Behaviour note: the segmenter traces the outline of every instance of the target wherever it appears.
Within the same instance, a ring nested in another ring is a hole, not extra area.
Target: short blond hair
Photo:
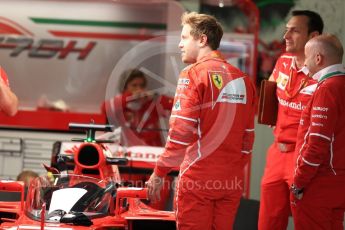
[[[207,43],[212,50],[215,50],[219,48],[220,42],[223,35],[223,30],[221,25],[217,20],[216,18],[210,15],[204,14],[199,14],[195,12],[189,12],[191,13],[186,12],[181,16],[182,26],[183,26],[187,24],[191,27],[191,35],[196,39],[200,38],[201,35],[206,35],[207,39]]]

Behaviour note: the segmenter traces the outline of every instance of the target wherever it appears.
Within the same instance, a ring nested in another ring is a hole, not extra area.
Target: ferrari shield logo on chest
[[[277,87],[283,90],[285,90],[287,84],[289,80],[289,76],[281,72],[280,71],[278,77],[276,81],[277,83]]]
[[[212,73],[211,76],[213,83],[218,89],[221,89],[223,86],[223,79],[221,74],[217,73]]]

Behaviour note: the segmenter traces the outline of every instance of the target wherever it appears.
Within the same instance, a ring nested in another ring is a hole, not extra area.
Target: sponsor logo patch
[[[219,89],[221,89],[223,86],[223,79],[221,74],[217,73],[212,73],[211,76],[213,82],[215,86]]]
[[[178,90],[182,90],[187,89],[190,87],[187,85],[178,85],[177,88]]]
[[[312,118],[326,119],[329,118],[325,115],[319,114],[314,114],[313,116],[312,114]]]
[[[278,100],[279,102],[282,106],[291,108],[297,110],[301,111],[305,109],[303,108],[307,107],[303,105],[302,102],[290,102],[278,97]]]
[[[279,72],[279,73],[278,77],[276,81],[277,83],[277,87],[278,87],[283,90],[285,90],[289,77],[289,76],[283,73]]]
[[[300,119],[300,125],[304,125],[304,119]]]
[[[190,79],[186,78],[180,78],[178,81],[178,85],[189,85],[190,81]]]
[[[316,126],[323,127],[323,124],[321,123],[312,122],[312,126]]]
[[[312,95],[315,91],[317,87],[317,84],[313,84],[313,85],[308,86],[301,90],[300,93],[303,94]]]
[[[245,97],[245,95],[243,94],[231,94],[225,93],[222,95],[222,99],[232,100],[237,101],[242,101]]]
[[[245,83],[243,78],[238,78],[227,83],[221,91],[216,101],[216,103],[222,103],[241,104],[246,104],[246,88]]]
[[[175,111],[180,111],[181,109],[181,103],[179,98],[174,105],[172,110]]]
[[[312,110],[317,111],[328,112],[328,109],[330,108],[324,107],[320,107],[316,106],[312,108],[314,109]]]

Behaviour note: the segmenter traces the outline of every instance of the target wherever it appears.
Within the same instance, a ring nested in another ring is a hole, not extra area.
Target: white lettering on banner
[[[329,118],[325,115],[319,114],[316,114],[312,115],[312,118],[316,118],[325,119]]]
[[[318,123],[312,122],[312,126],[318,126],[323,127],[324,125],[320,123]]]
[[[294,102],[289,102],[283,99],[278,97],[278,100],[281,105],[285,107],[287,107],[298,110],[302,111],[306,106],[303,106],[301,102],[298,103]]]
[[[40,39],[38,40],[30,38],[14,37],[0,37],[0,49],[6,48],[7,49],[12,49],[12,52],[10,54],[11,57],[16,57],[20,55],[24,51],[28,50],[28,58],[47,58],[45,59],[53,58],[66,59],[67,55],[71,53],[79,53],[78,59],[83,60],[87,57],[96,45],[97,43],[93,41],[89,42],[86,46],[82,47],[77,46],[77,41],[73,40],[67,41],[68,43],[66,45],[64,40],[48,39]]]
[[[329,108],[325,107],[313,107],[313,110],[318,111],[320,111],[327,112]]]

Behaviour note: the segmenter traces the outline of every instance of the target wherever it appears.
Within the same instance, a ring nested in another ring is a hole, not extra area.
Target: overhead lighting
[[[213,6],[217,6],[222,8],[223,7],[229,7],[234,5],[236,1],[232,0],[201,0],[201,4],[211,5]]]

